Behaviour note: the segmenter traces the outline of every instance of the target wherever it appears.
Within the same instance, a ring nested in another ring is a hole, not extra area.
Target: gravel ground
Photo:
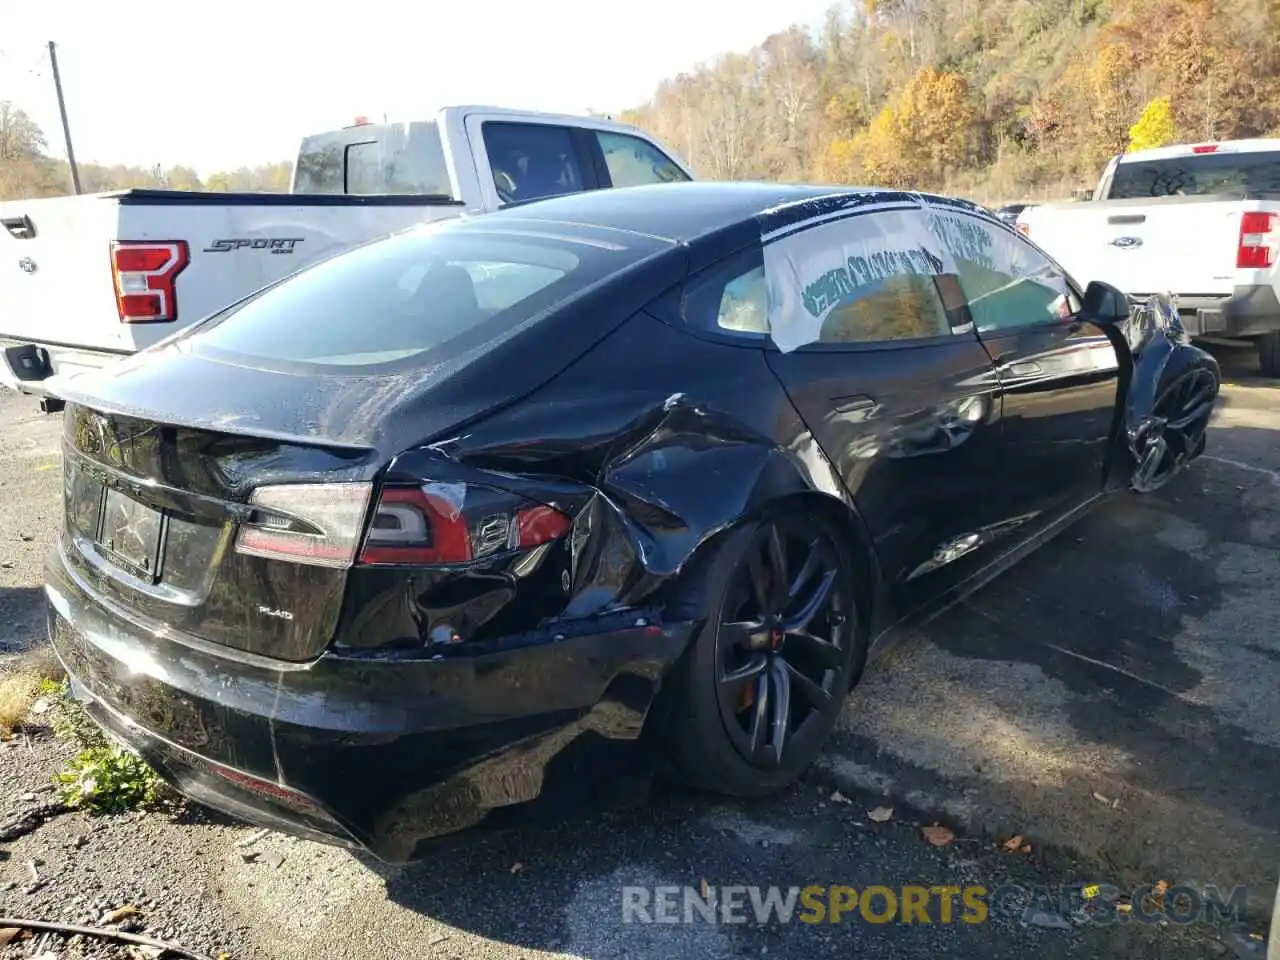
[[[241,826],[196,808],[94,817],[78,811],[62,815],[0,849],[0,915],[97,923],[104,912],[130,904],[141,912],[125,921],[143,933],[234,960],[326,958],[661,958],[774,956],[803,958],[892,957],[1261,957],[1260,943],[1241,927],[1117,925],[1056,929],[1001,916],[982,924],[630,924],[622,922],[623,885],[868,885],[1014,883],[1024,886],[1117,881],[1128,874],[1108,860],[1104,842],[1077,855],[1057,834],[1087,836],[1100,811],[1069,802],[1059,808],[1015,804],[1028,769],[1041,764],[1048,777],[1091,764],[1101,748],[1085,736],[1015,740],[1027,703],[1061,711],[1072,686],[1085,680],[1007,656],[988,656],[941,644],[938,638],[979,638],[961,610],[871,674],[869,684],[885,684],[896,669],[929,683],[892,693],[916,704],[946,692],[943,714],[909,714],[857,709],[873,700],[851,700],[850,726],[814,779],[763,803],[733,804],[663,788],[638,808],[547,828],[457,839],[421,864],[392,868],[331,848]],[[11,669],[16,652],[42,642],[41,565],[59,513],[58,420],[40,415],[28,400],[0,394],[0,671]],[[0,747],[0,820],[50,800],[50,777],[74,750],[39,727]],[[133,948],[42,935],[0,948],[0,957],[143,957]],[[946,780],[942,751],[919,747],[932,727],[955,736],[952,762],[986,749],[987,776]],[[1256,514],[1229,508],[1220,517],[1198,516],[1216,543],[1268,535]],[[1031,853],[1005,853],[984,831],[994,824],[962,813],[998,801],[1000,829],[1024,831],[1033,841]],[[1274,849],[1275,835],[1250,798],[1267,772],[1257,770],[1237,786],[1243,799],[1227,811],[1252,810],[1255,843]],[[958,827],[955,841],[940,848],[924,842],[912,803]],[[1168,745],[1155,727],[1136,726],[1129,747],[1150,757]],[[852,765],[867,774],[845,789],[854,802],[831,798],[830,771]],[[1269,469],[1245,435],[1221,456]],[[887,794],[903,793],[890,822],[876,825],[865,814]],[[1249,697],[1218,694],[1223,717],[1252,717]],[[977,739],[955,718],[966,709],[1002,734]],[[1160,856],[1177,849],[1185,838],[1172,831],[1154,844]],[[1170,779],[1183,797],[1195,792],[1184,780]],[[1254,409],[1246,385],[1236,409]],[[1084,601],[1106,606],[1105,594],[1085,594]],[[1152,769],[1152,777],[1172,776],[1170,764]],[[1064,548],[1049,546],[1037,556],[1059,556]]]

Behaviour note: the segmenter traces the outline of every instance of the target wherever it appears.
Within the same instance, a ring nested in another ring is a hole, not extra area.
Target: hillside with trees
[[[1280,134],[1280,0],[854,0],[831,7],[822,26],[813,32],[797,26],[769,37],[747,53],[730,53],[661,83],[649,101],[620,115],[680,151],[702,177],[900,185],[968,195],[984,203],[1063,196],[1073,189],[1092,186],[1103,162],[1120,151],[1170,143]],[[0,198],[69,193],[67,165],[49,156],[45,135],[19,108],[0,100]],[[289,162],[199,176],[189,167],[81,166],[86,191],[145,186],[215,190],[288,190]]]
[[[64,195],[72,192],[70,171],[66,162],[49,156],[47,136],[25,111],[8,101],[0,100],[0,200]],[[137,187],[216,191],[252,191],[287,192],[290,186],[292,162],[283,162],[214,173],[202,179],[193,168],[180,165],[150,168],[122,165],[78,164],[82,189],[89,193]]]
[[[730,54],[662,83],[649,102],[621,116],[671,144],[705,177],[907,185],[968,195],[983,202],[1050,197],[1092,186],[1105,159],[1124,150],[1178,142],[1280,135],[1280,1],[1268,0],[869,0],[834,7],[815,36],[798,26],[770,37],[746,54]]]

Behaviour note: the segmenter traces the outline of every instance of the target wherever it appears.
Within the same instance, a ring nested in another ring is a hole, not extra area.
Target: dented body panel
[[[985,232],[1008,229],[970,205],[914,195],[758,185],[694,184],[552,200],[485,218],[484,229],[584,235],[637,253],[624,266],[531,323],[473,349],[359,377],[232,363],[201,350],[198,331],[81,388],[68,412],[67,455],[101,482],[163,512],[168,525],[206,524],[208,584],[177,597],[159,569],[146,584],[95,554],[93,530],[77,527],[78,494],[68,485],[68,523],[47,564],[51,639],[97,719],[131,742],[189,795],[238,815],[404,861],[446,832],[642,795],[665,736],[673,673],[698,629],[696,563],[723,536],[771,510],[806,509],[833,526],[856,559],[859,627],[880,644],[985,582],[1117,487],[1134,485],[1157,424],[1173,422],[1158,406],[1172,375],[1207,363],[1158,309],[1137,307],[1129,324],[1107,330],[1068,310],[1013,332],[989,331],[954,272]],[[229,544],[252,517],[252,490],[285,481],[370,483],[374,492],[415,487],[488,492],[552,509],[569,524],[563,537],[458,563],[362,563],[324,570],[236,554]],[[841,297],[903,277],[938,293],[938,313],[914,315],[910,298],[892,301],[931,330],[903,340],[822,342]],[[771,243],[844,218],[856,225],[834,273],[813,233],[785,261],[798,296],[751,299],[753,269],[768,286]],[[930,209],[965,221],[945,236],[927,220]],[[891,256],[872,250],[875,235],[906,245]],[[894,212],[880,235],[856,218]],[[1079,298],[1063,278],[1059,307]],[[208,590],[240,591],[210,607]],[[776,317],[786,301],[809,316]],[[789,331],[778,344],[768,332],[776,320]],[[181,382],[206,391],[169,397]]]

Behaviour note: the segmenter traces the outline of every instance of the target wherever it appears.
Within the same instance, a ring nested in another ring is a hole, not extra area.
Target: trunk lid
[[[252,513],[247,500],[254,487],[276,479],[346,481],[367,477],[377,457],[371,451],[240,435],[118,413],[103,413],[75,403],[66,409],[64,441],[65,553],[69,566],[108,600],[148,620],[204,640],[284,660],[303,661],[321,653],[331,637],[345,585],[346,569],[299,564],[241,553],[234,548],[238,527]]]
[[[246,544],[279,535],[262,515],[291,514],[327,535],[312,545],[328,548],[334,527],[341,527],[345,543],[357,543],[368,516],[367,502],[354,498],[311,512],[319,488],[331,483],[369,487],[397,454],[441,436],[536,389],[578,358],[644,302],[683,276],[683,257],[649,257],[666,246],[640,236],[630,243],[550,236],[544,225],[492,237],[480,227],[402,236],[329,260],[269,289],[209,322],[94,375],[68,378],[55,391],[66,400],[66,552],[69,564],[106,598],[162,627],[167,624],[201,639],[280,659],[302,661],[318,655],[331,641],[354,549],[343,558],[317,553],[303,561],[255,554]],[[634,301],[603,281],[622,269],[629,271]]]

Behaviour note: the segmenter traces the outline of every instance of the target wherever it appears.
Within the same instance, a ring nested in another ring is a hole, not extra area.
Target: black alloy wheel
[[[866,643],[857,617],[855,586],[849,549],[838,537],[841,531],[829,519],[799,511],[772,516],[734,533],[710,559],[701,596],[707,622],[695,641],[682,687],[672,745],[676,764],[685,779],[714,790],[740,796],[756,796],[779,789],[794,781],[815,758],[837,720],[846,694],[865,663]]]

